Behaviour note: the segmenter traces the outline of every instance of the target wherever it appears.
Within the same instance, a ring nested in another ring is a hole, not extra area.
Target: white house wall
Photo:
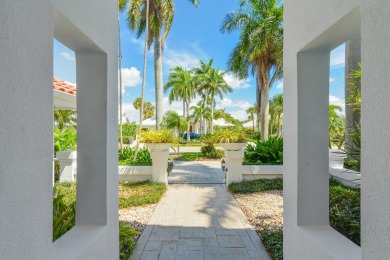
[[[284,109],[285,113],[284,128],[285,155],[284,166],[284,259],[386,259],[390,254],[388,244],[390,233],[390,223],[388,219],[390,200],[386,199],[390,196],[388,171],[390,164],[388,144],[390,140],[390,114],[386,113],[390,96],[388,85],[390,78],[389,70],[390,51],[387,44],[390,42],[389,19],[390,2],[386,0],[371,1],[367,0],[284,0],[285,9],[284,66]],[[362,35],[362,56],[363,72],[362,95],[362,148],[362,247],[357,246],[329,226],[328,141],[329,53],[334,48],[346,41]]]
[[[95,0],[93,2],[84,0],[38,0],[34,1],[14,0],[0,0],[0,19],[0,68],[0,116],[1,120],[0,137],[0,259],[118,259],[118,208],[117,185],[118,181],[117,146],[117,1]],[[76,226],[53,244],[52,241],[52,189],[53,131],[53,41],[54,37],[75,52],[77,65],[78,141],[78,173]]]

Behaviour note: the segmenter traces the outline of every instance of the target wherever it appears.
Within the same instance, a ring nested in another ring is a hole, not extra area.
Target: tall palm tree
[[[221,27],[221,32],[228,33],[241,29],[240,40],[232,51],[228,63],[228,68],[241,78],[247,78],[250,73],[256,76],[256,82],[257,114],[260,119],[261,129],[261,139],[264,140],[268,138],[269,113],[269,91],[277,79],[281,77],[282,73],[283,39],[283,6],[279,4],[280,0],[241,0],[240,10],[226,15]]]
[[[163,116],[163,92],[162,61],[164,45],[173,23],[175,7],[174,0],[148,0],[149,2],[148,7],[150,8],[150,12],[148,16],[145,15],[145,0],[131,0],[129,4],[128,12],[127,16],[129,28],[137,33],[137,37],[141,37],[144,32],[149,31],[148,43],[149,47],[154,43],[154,54],[155,76],[156,109],[156,128],[159,129]],[[200,2],[197,0],[188,0],[197,7]],[[151,25],[147,31],[146,28],[147,24]],[[149,21],[147,22],[145,17],[149,17]]]
[[[256,103],[255,106],[251,107],[249,107],[246,111],[247,114],[249,114],[249,117],[252,122],[253,128],[253,133],[255,130],[255,118],[254,116],[256,112]]]
[[[223,94],[230,93],[234,90],[226,82],[223,77],[225,73],[217,69],[213,68],[209,68],[205,74],[198,75],[196,82],[197,82],[199,90],[204,93],[207,93],[207,97],[209,97],[211,101],[211,115],[210,124],[211,134],[213,134],[213,125],[215,105],[216,102],[214,97],[219,96],[223,100]]]
[[[200,124],[200,134],[205,133],[205,128],[203,124],[204,120],[210,120],[211,116],[211,109],[203,104],[203,101],[199,101],[201,102],[198,102],[197,106],[191,106],[191,108],[189,109],[193,110],[193,113],[191,117],[194,119],[194,120],[195,125],[198,121]]]
[[[276,118],[277,126],[277,132],[279,138],[281,135],[282,118],[283,110],[283,95],[281,94],[276,94],[273,98],[274,109]]]
[[[133,105],[136,110],[138,110],[143,113],[142,117],[142,121],[143,121],[154,116],[154,105],[150,102],[143,102],[143,109],[141,110],[142,100],[143,99],[139,97],[134,100]],[[141,114],[140,117],[141,119]]]
[[[190,71],[186,70],[181,67],[177,67],[172,70],[167,83],[164,87],[164,91],[171,89],[169,96],[170,103],[175,100],[183,100],[183,115],[184,117],[184,110],[188,121],[189,119],[189,104],[191,100],[195,98],[196,94],[196,84],[194,79]],[[190,131],[190,124],[188,124],[187,133],[191,132]],[[187,140],[190,141],[190,136],[191,135],[187,134]]]

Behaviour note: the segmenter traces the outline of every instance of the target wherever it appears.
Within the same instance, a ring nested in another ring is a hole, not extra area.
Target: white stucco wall
[[[117,150],[117,1],[95,0],[92,6],[90,1],[82,0],[40,0],[34,1],[12,0],[3,0],[0,4],[0,68],[0,116],[1,120],[0,139],[0,259],[118,259],[118,208],[117,185],[118,181]],[[53,45],[53,37],[60,41],[75,52],[77,61],[78,149],[77,212],[76,227],[52,244],[52,188],[53,146]]]
[[[389,70],[390,51],[388,44],[390,37],[388,26],[390,22],[388,13],[390,2],[386,0],[371,1],[367,0],[285,0],[284,75],[285,116],[284,133],[284,184],[284,259],[386,259],[390,253],[388,243],[390,236],[390,224],[388,217],[390,200],[386,199],[390,196],[388,171],[390,164],[388,142],[390,138],[390,113],[386,114],[390,92],[387,86],[390,78]],[[363,72],[362,95],[362,177],[362,248],[357,246],[329,227],[328,210],[329,201],[328,196],[328,154],[327,141],[329,82],[329,52],[343,42],[361,35],[362,39],[362,56]]]

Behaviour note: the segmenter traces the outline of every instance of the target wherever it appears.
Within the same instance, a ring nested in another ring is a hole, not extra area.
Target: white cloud
[[[341,45],[332,51],[330,55],[330,67],[333,68],[339,68],[344,66],[345,64],[345,44]]]
[[[284,86],[283,83],[283,79],[279,80],[276,82],[276,88],[278,89],[282,89],[282,91]]]
[[[341,114],[345,115],[345,100],[336,96],[330,95],[329,96],[329,103],[332,104],[337,105],[342,107],[342,110]]]
[[[138,122],[139,120],[139,111],[135,109],[132,103],[123,103],[122,107],[124,115],[124,117],[128,118],[130,122]],[[119,118],[119,113],[118,115],[118,120]]]
[[[135,67],[132,67],[128,68],[121,68],[122,76],[122,86],[125,87],[135,87],[139,85],[142,82],[141,75],[140,71],[136,68]]]
[[[75,87],[77,87],[77,84],[75,83],[70,82],[66,81],[63,81],[66,83],[71,85]]]
[[[234,89],[244,89],[249,88],[252,86],[249,84],[250,80],[251,79],[240,79],[234,75],[230,73],[226,73],[223,77],[227,84]]]
[[[179,66],[183,67],[185,69],[192,69],[199,66],[199,62],[200,58],[193,54],[189,53],[185,51],[178,51],[170,50],[170,49],[165,52],[165,56],[163,60],[164,64],[170,69]]]
[[[71,54],[67,52],[61,52],[60,54],[64,59],[72,61],[75,61],[75,57],[74,54]]]

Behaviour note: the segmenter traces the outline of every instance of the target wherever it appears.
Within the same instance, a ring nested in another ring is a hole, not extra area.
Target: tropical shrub
[[[264,141],[257,140],[255,144],[248,144],[245,151],[244,156],[244,164],[267,165],[283,165],[283,138],[271,137]]]
[[[136,127],[137,127],[136,123],[132,122],[134,123],[128,123],[122,124],[122,134],[124,141],[125,139],[125,137],[130,137],[130,138],[135,136],[136,132]],[[118,138],[120,135],[120,125],[118,125]]]
[[[282,260],[283,258],[283,229],[279,229],[275,230],[266,230],[260,234],[260,236],[261,240],[272,259],[277,260]]]
[[[152,165],[152,161],[151,159],[149,150],[145,147],[140,149],[135,160],[134,159],[135,148],[128,147],[124,147],[122,150],[118,148],[118,153],[119,163],[120,165],[137,166],[145,166]]]
[[[201,138],[203,144],[201,147],[201,152],[204,157],[211,158],[222,158],[224,155],[224,151],[216,149],[214,142],[215,138],[214,139],[214,135],[206,135]]]
[[[151,130],[145,131],[141,133],[140,143],[144,143],[177,143],[177,139],[172,131],[164,129],[159,129],[161,130],[154,130],[156,131]]]
[[[54,128],[54,148],[55,154],[56,156],[56,152],[60,151],[71,150],[76,150],[77,148],[77,136],[76,129],[73,127],[68,127],[63,130],[62,130],[56,126]]]
[[[75,224],[76,204],[76,188],[75,183],[55,183],[53,191],[53,241],[55,241],[72,228],[73,228]]]
[[[214,143],[244,143],[248,141],[248,139],[244,131],[239,130],[235,131],[229,130],[220,130],[222,131],[217,131],[214,133],[212,138]]]
[[[267,179],[249,180],[251,181],[245,180],[241,182],[233,183],[229,184],[228,188],[230,192],[234,193],[238,193],[242,194],[258,192],[262,191],[277,190],[283,190],[283,179],[281,178],[276,178],[272,179]]]
[[[140,233],[133,229],[124,222],[119,222],[119,246],[120,258],[121,260],[125,260],[129,259],[132,254],[132,253],[136,246],[136,243],[134,237]]]
[[[360,189],[354,189],[346,187],[335,180],[330,179],[329,196],[329,215],[330,225],[336,230],[348,238],[355,243],[360,246]]]

